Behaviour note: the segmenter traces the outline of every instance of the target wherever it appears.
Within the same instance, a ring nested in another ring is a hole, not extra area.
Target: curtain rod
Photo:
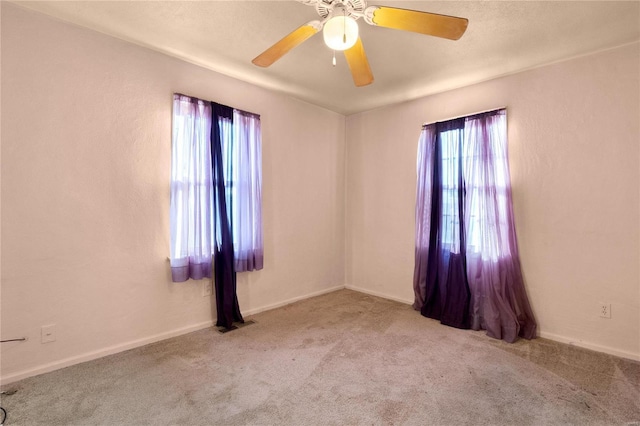
[[[424,126],[432,124],[439,122],[444,122],[456,119],[468,117],[477,115],[489,112],[505,109],[506,111],[507,106],[502,106],[504,107],[498,107],[489,109],[482,111],[472,113],[443,119],[435,120],[437,121],[427,122],[423,123],[423,127]]]
[[[233,109],[240,112],[243,115],[247,115],[252,116],[258,119],[260,119],[260,114],[255,113],[248,111],[242,110],[238,108],[233,107],[218,103],[220,105]],[[193,100],[198,100],[204,102],[212,103],[216,103],[218,102],[216,102],[203,99],[193,96],[177,92],[174,92],[174,96],[180,96],[189,98]]]

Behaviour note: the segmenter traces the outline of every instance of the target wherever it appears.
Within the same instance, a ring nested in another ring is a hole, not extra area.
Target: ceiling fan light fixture
[[[323,37],[326,45],[333,50],[342,51],[346,50],[354,46],[358,38],[358,26],[356,20],[348,16],[334,16],[325,23],[323,31]]]
[[[335,66],[335,50],[343,51],[355,84],[359,87],[371,84],[374,79],[362,42],[358,34],[359,30],[357,20],[361,18],[369,25],[413,32],[457,41],[464,33],[468,25],[468,20],[464,18],[386,6],[366,6],[367,0],[297,0],[307,5],[314,6],[321,19],[308,22],[291,32],[252,60],[256,66],[267,67],[318,32],[323,31],[323,38],[326,45],[333,50],[333,65]]]

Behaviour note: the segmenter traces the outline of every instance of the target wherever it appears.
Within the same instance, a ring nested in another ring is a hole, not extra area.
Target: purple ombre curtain
[[[233,211],[233,223],[235,246],[235,267],[237,272],[259,270],[263,268],[263,248],[261,206],[261,123],[258,115],[236,109],[233,116],[234,130],[232,157],[231,163],[235,165],[230,179],[233,183],[233,191],[235,195],[235,201],[232,205]]]
[[[171,243],[170,262],[173,282],[181,282],[193,279],[211,278],[211,270],[214,241],[213,231],[212,191],[212,170],[210,145],[211,125],[211,103],[179,94],[174,94],[173,101],[171,184],[170,226],[171,230]]]
[[[471,321],[473,330],[486,329],[489,336],[511,342],[519,336],[529,339],[536,337],[536,324],[525,289],[521,268],[515,229],[509,168],[508,163],[506,110],[468,117],[465,126],[465,158],[471,159],[465,162],[465,179],[470,183],[467,187],[465,222],[467,226],[468,244],[467,267],[472,299]]]
[[[530,339],[536,336],[536,325],[526,293],[520,267],[513,215],[507,151],[506,110],[499,110],[447,122],[428,125],[423,128],[418,148],[418,188],[416,212],[416,262],[414,274],[415,309],[420,310],[423,315],[440,320],[446,324],[462,328],[485,329],[489,336],[511,342],[520,337]]]
[[[436,139],[436,130],[434,125],[423,126],[418,146],[417,167],[417,182],[416,205],[415,253],[414,288],[415,300],[413,306],[415,310],[420,310],[424,304],[426,296],[426,290],[427,264],[429,249],[431,214],[431,199],[434,159]]]

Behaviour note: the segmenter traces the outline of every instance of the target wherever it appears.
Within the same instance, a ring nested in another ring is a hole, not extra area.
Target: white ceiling
[[[469,18],[468,30],[459,41],[454,41],[379,27],[371,27],[359,19],[360,32],[375,79],[372,85],[356,88],[343,57],[339,56],[336,68],[331,65],[332,52],[324,44],[320,33],[293,50],[269,68],[260,68],[250,63],[253,58],[295,28],[317,17],[315,8],[293,1],[40,1],[14,2],[22,6],[147,47],[260,86],[273,89],[344,114],[350,114],[463,86],[572,57],[640,40],[640,1],[401,1],[369,0],[366,5],[385,5]]]

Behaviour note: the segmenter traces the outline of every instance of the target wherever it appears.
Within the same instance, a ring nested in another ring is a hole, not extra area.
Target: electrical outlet
[[[605,318],[611,318],[611,305],[610,303],[606,303],[600,302],[599,305],[599,313],[600,317]]]
[[[202,297],[210,297],[212,294],[212,282],[207,280],[203,282],[202,293]]]
[[[56,341],[55,326],[55,324],[51,325],[43,326],[41,328],[41,343],[47,343]]]

